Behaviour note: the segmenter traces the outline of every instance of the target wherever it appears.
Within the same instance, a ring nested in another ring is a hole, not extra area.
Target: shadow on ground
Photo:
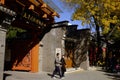
[[[11,76],[11,74],[4,73],[3,78],[3,80],[6,80],[6,77]]]
[[[115,80],[120,80],[120,72],[111,72],[104,69],[99,69],[101,70],[97,70],[100,71],[105,72],[104,76],[105,75],[107,75],[110,79]]]
[[[57,79],[61,78],[59,76],[59,75],[60,74],[57,74],[53,76]],[[51,77],[52,79],[52,74],[48,73],[47,75]]]

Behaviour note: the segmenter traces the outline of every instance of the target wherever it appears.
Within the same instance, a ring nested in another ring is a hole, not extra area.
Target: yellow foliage
[[[117,18],[116,14],[114,17],[113,15],[113,20],[116,20]]]
[[[91,11],[91,14],[94,15],[95,15],[95,11]]]
[[[103,24],[107,27],[111,26],[110,25],[110,21],[107,21]]]
[[[109,32],[110,28],[105,26],[103,30],[103,34],[105,34]]]
[[[118,23],[117,22],[117,20],[111,20],[110,22],[114,24]]]
[[[66,0],[66,2],[71,2],[73,0]],[[63,0],[63,1],[64,1],[65,0]]]
[[[116,7],[114,6],[110,6],[113,11],[116,10]]]
[[[73,3],[76,3],[78,6],[75,11],[73,15],[73,19],[80,20],[81,20],[84,25],[85,22],[90,23],[88,22],[93,22],[91,18],[92,17],[94,17],[97,23],[101,25],[103,25],[101,26],[106,28],[103,29],[103,33],[107,33],[109,31],[110,25],[111,23],[115,25],[118,23],[119,18],[120,19],[119,15],[120,17],[120,0],[63,0],[65,1]]]
[[[120,31],[120,26],[119,27],[118,25],[117,30]]]

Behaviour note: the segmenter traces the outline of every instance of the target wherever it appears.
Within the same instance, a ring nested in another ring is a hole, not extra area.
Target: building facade
[[[17,34],[16,38],[12,39],[7,45],[5,55],[5,67],[7,67],[7,69],[25,71],[32,72],[36,72],[45,71],[49,72],[53,71],[54,67],[54,64],[55,54],[59,52],[61,55],[64,54],[65,54],[66,58],[66,62],[68,66],[67,67],[67,68],[77,67],[75,65],[74,67],[75,64],[80,65],[78,67],[83,67],[84,69],[87,65],[87,52],[84,52],[84,59],[81,63],[80,60],[81,60],[83,55],[80,54],[83,52],[80,52],[82,47],[80,46],[85,44],[84,40],[84,36],[88,34],[85,30],[73,30],[71,36],[71,32],[66,34],[66,30],[68,29],[60,28],[52,28],[51,24],[53,24],[55,23],[54,18],[55,16],[59,17],[59,15],[52,9],[46,4],[41,0],[35,1],[37,0],[11,0],[13,1],[7,0],[1,0],[2,6],[7,6],[8,9],[12,9],[16,14],[11,23],[11,26],[23,29],[26,31],[18,34]],[[75,44],[74,48],[77,48],[77,50],[75,50],[74,54],[70,56],[70,55],[67,54],[72,54],[70,51],[70,53],[66,51],[66,49],[70,49],[65,45],[69,40],[66,43],[65,35],[67,35],[68,38],[72,39],[71,43]],[[77,57],[73,57],[79,54],[82,56],[78,58]],[[74,42],[74,39],[79,41],[76,42]],[[67,31],[69,32],[73,29],[71,29]],[[77,44],[76,46],[77,42],[79,42],[78,46]],[[87,49],[85,48],[86,50],[84,51],[87,51]],[[88,37],[85,39],[86,40]],[[8,58],[9,56],[9,60]]]
[[[63,28],[56,28],[54,29],[53,29],[45,35],[41,41],[40,40],[40,44],[39,51],[40,49],[39,54],[39,71],[43,71],[52,72],[54,68],[54,62],[56,53],[60,53],[60,58],[63,53],[64,55],[64,40],[62,39],[64,34],[64,32]]]
[[[16,34],[15,38],[9,39],[7,44],[6,49],[7,49],[5,53],[4,53],[6,57],[5,59],[5,66],[4,67],[8,69],[17,70],[24,70],[34,72],[38,72],[38,66],[39,64],[38,59],[39,47],[39,43],[42,39],[45,34],[51,30],[51,25],[55,22],[54,19],[55,15],[57,17],[59,17],[59,14],[44,2],[43,1],[43,0],[7,0],[0,0],[0,14],[2,14],[2,16],[0,16],[0,23],[5,22],[5,19],[6,20],[11,21],[10,24],[11,27],[18,28],[25,30],[25,32],[20,33],[16,33]],[[4,14],[9,14],[4,16],[3,16]],[[10,59],[6,59],[6,58],[10,57],[8,58]],[[15,29],[16,31],[18,30],[16,29]],[[6,19],[9,18],[11,19]],[[0,61],[3,62],[4,62],[4,61]],[[7,21],[6,22],[8,23]]]
[[[77,28],[75,27],[71,27],[73,28],[68,28],[66,34],[65,45],[65,49],[66,53],[64,54],[66,54],[68,58],[67,62],[68,60],[69,66],[70,67],[79,68],[79,67],[86,70],[89,68],[89,59],[88,52],[89,48],[90,36],[90,31],[89,29],[85,29],[77,30]],[[72,63],[69,63],[70,62]]]

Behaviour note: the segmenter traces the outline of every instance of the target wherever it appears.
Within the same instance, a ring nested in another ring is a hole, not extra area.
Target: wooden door
[[[30,71],[31,69],[31,49],[32,49],[29,44],[31,41],[29,40],[16,40],[16,42],[15,40],[13,44],[12,55],[12,62],[13,66],[12,64],[12,70],[25,70]]]
[[[29,40],[18,40],[14,41],[13,45],[12,54],[12,64],[13,62],[12,66],[12,70],[24,70],[34,72],[38,72],[38,57],[39,47],[39,43],[37,42],[40,42],[36,39],[33,39]]]
[[[20,62],[19,63],[19,59],[17,59],[13,65],[12,70],[22,70],[31,71],[31,53],[30,52],[26,54]]]
[[[66,58],[68,57],[65,58],[66,64],[66,68],[72,68],[72,61],[70,57]]]
[[[71,52],[70,55],[67,57],[65,57],[66,67],[67,68],[72,68],[73,64],[72,59],[73,56]]]

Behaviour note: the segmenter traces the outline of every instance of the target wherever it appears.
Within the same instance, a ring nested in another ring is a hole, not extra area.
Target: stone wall
[[[79,30],[75,30],[71,31],[73,30],[68,30],[68,32],[66,36],[67,36],[65,43],[66,54],[72,61],[71,67],[78,68],[80,67],[86,70],[87,70],[89,66],[88,51],[89,44],[90,34],[90,30],[88,29],[83,29]]]
[[[3,80],[3,75],[4,67],[4,63],[5,49],[5,43],[6,39],[5,41],[6,37],[6,30],[1,28],[0,29],[0,80]]]
[[[40,43],[40,47],[39,51],[40,49],[39,54],[39,71],[41,71],[52,72],[54,69],[54,63],[56,51],[57,48],[57,52],[61,52],[61,54],[64,54],[63,45],[63,40],[62,40],[64,32],[62,28],[56,28],[54,29],[53,29],[44,36]]]

